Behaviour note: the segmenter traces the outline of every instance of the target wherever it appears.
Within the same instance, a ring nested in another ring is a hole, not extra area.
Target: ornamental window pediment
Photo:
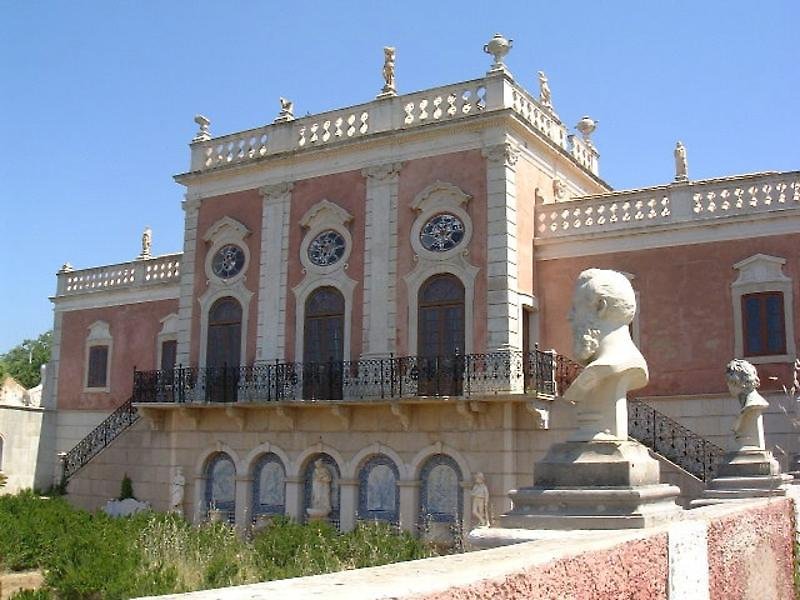
[[[327,199],[323,199],[309,209],[301,219],[300,224],[306,231],[301,243],[300,254],[300,259],[307,273],[327,274],[346,268],[348,259],[352,250],[353,241],[349,229],[349,224],[353,221],[353,216],[343,208]]]
[[[242,223],[230,217],[225,216],[209,227],[203,237],[204,241],[209,245],[205,263],[205,271],[209,281],[218,284],[231,284],[243,279],[245,270],[250,260],[249,246],[245,243],[245,238],[250,234],[250,230]]]
[[[417,256],[434,261],[446,260],[458,255],[464,255],[472,236],[472,222],[466,209],[467,204],[472,197],[458,187],[447,182],[437,181],[420,192],[411,204],[411,208],[418,213],[411,229],[410,242]]]

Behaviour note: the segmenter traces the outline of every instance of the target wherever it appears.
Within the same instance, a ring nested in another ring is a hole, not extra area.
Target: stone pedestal
[[[663,523],[675,517],[682,509],[674,502],[680,492],[678,487],[659,482],[660,472],[659,463],[649,456],[647,449],[636,441],[591,441],[587,442],[568,442],[554,445],[544,459],[535,465],[533,487],[512,490],[509,495],[513,504],[512,510],[501,516],[498,524],[503,528],[550,529],[558,530],[640,528]]]
[[[781,473],[779,464],[770,451],[758,449],[742,449],[725,454],[718,468],[718,475],[711,481],[701,497],[691,502],[692,508],[725,502],[764,497],[786,496],[786,487],[793,479],[791,475]]]

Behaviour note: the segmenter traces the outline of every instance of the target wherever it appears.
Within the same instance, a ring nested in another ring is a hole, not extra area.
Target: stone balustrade
[[[623,191],[574,199],[558,203],[545,203],[537,201],[536,233],[539,238],[554,238],[695,221],[705,221],[766,212],[800,209],[800,172],[766,173],[653,187],[642,190]]]
[[[57,274],[58,280],[56,297],[70,296],[95,292],[148,286],[169,283],[178,283],[180,275],[181,253],[176,253],[145,259],[135,260],[130,262],[79,270],[62,270]]]
[[[391,131],[398,131],[440,122],[468,118],[510,108],[532,127],[565,151],[580,165],[594,174],[598,174],[598,156],[596,151],[579,141],[569,141],[566,128],[556,115],[544,108],[518,84],[502,75],[494,74],[483,78],[398,96],[380,98],[368,103],[268,125],[258,128],[192,143],[191,172],[203,172],[235,164],[246,164],[265,157]]]

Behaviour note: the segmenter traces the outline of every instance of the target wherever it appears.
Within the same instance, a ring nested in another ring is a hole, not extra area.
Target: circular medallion
[[[434,252],[445,252],[455,247],[463,240],[465,233],[465,227],[462,221],[456,216],[449,213],[441,213],[429,219],[423,226],[420,232],[420,242],[425,249]]]
[[[243,250],[239,247],[233,244],[227,244],[219,249],[215,254],[212,260],[212,270],[215,275],[223,279],[229,279],[241,272],[245,262],[245,255]]]
[[[326,230],[317,235],[309,244],[307,253],[310,261],[317,266],[329,266],[334,264],[340,260],[345,252],[346,246],[346,242],[343,236],[335,230]]]

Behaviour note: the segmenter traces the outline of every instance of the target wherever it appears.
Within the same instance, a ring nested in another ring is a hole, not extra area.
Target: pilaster
[[[288,277],[289,219],[292,183],[282,183],[263,187],[259,190],[263,198],[262,215],[259,295],[257,337],[257,360],[262,361],[285,360],[286,295]]]
[[[365,168],[362,172],[367,181],[366,197],[363,328],[362,343],[364,357],[385,357],[396,349],[396,304],[398,187],[400,162]]]
[[[518,296],[518,249],[517,224],[516,167],[520,151],[516,144],[508,141],[501,144],[484,148],[483,155],[486,159],[487,189],[487,277],[488,281],[487,306],[487,351],[493,351],[521,349],[520,304]]]
[[[302,513],[302,495],[304,482],[302,477],[287,477],[285,480],[285,505],[286,515],[297,522],[304,522],[304,516]]]
[[[411,532],[416,532],[419,500],[419,495],[420,480],[399,480],[397,484],[399,488],[399,524],[401,529]]]
[[[358,496],[358,489],[359,481],[356,479],[339,479],[340,493],[340,504],[339,508],[340,530],[344,532],[353,530],[355,526]]]
[[[251,503],[253,478],[249,476],[237,476],[235,479],[235,523],[237,528],[243,531],[248,526],[251,519]]]
[[[190,364],[192,315],[194,300],[194,288],[195,266],[197,246],[197,226],[201,198],[187,194],[183,204],[185,219],[184,242],[180,273],[180,290],[178,314],[178,329],[176,363],[185,366]]]

